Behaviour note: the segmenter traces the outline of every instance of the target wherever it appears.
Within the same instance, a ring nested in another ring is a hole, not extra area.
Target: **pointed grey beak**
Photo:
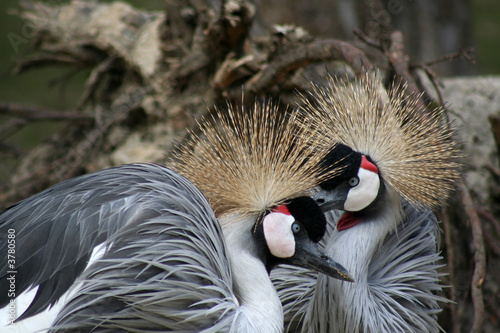
[[[312,241],[307,237],[301,237],[296,240],[296,250],[294,256],[286,259],[286,262],[298,266],[311,269],[337,279],[350,282],[354,282],[353,278],[352,278],[344,267],[327,256],[320,248],[318,244]]]
[[[346,200],[350,187],[346,184],[342,184],[332,190],[328,191],[323,189],[319,189],[319,191],[315,194],[313,198],[320,207],[323,212],[326,212],[334,209],[343,210],[344,208],[344,203]]]

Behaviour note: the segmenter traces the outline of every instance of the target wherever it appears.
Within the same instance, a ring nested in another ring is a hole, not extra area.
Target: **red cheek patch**
[[[291,214],[285,204],[276,207],[271,211],[274,213],[281,213],[286,215],[291,216]]]
[[[346,212],[342,215],[342,216],[337,223],[337,230],[340,231],[346,230],[353,227],[359,223],[360,221],[361,223],[361,218],[359,218],[355,217],[352,213]]]
[[[361,159],[361,163],[360,168],[362,168],[364,169],[375,173],[378,174],[378,168],[372,163],[363,155],[362,155]]]

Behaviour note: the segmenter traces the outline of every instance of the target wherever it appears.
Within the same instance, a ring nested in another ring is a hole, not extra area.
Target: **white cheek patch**
[[[367,170],[363,168],[359,168],[358,175],[359,181],[358,185],[350,189],[344,204],[344,210],[353,212],[362,210],[371,204],[377,197],[379,191],[380,185],[380,179],[378,174],[374,172]]]
[[[291,215],[287,215],[279,212],[270,212],[263,220],[263,230],[267,245],[272,255],[281,258],[288,258],[293,256],[295,252],[295,239],[291,227],[295,220]]]

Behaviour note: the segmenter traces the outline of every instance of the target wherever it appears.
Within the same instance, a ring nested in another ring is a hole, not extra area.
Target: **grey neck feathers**
[[[326,247],[327,253],[335,260],[341,263],[353,276],[356,282],[348,285],[359,285],[367,282],[360,277],[366,277],[368,268],[374,254],[382,243],[384,239],[390,232],[394,231],[402,220],[402,212],[401,203],[397,194],[389,189],[386,189],[382,203],[375,212],[363,218],[362,222],[352,228],[342,231],[334,230],[327,242]],[[341,281],[337,280],[339,285],[345,285]]]
[[[320,274],[317,279],[316,290],[323,291],[315,293],[304,321],[303,331],[313,332],[438,332],[440,328],[436,319],[436,314],[439,310],[438,301],[446,301],[434,293],[440,289],[436,263],[440,258],[436,248],[435,234],[437,227],[435,218],[430,211],[420,211],[410,206],[406,206],[403,213],[397,194],[389,194],[376,214],[367,218],[353,228],[339,232],[334,230],[327,242],[327,251],[330,256],[344,266],[355,279],[355,283],[348,283],[326,277]]]
[[[342,264],[354,278],[355,283],[349,283],[319,275],[317,285],[317,290],[329,290],[329,292],[315,293],[315,299],[311,304],[314,308],[313,312],[325,317],[314,324],[319,324],[317,332],[372,332],[361,328],[372,327],[369,323],[363,322],[370,317],[369,313],[376,313],[378,309],[377,299],[371,292],[368,279],[369,275],[369,269],[371,261],[387,234],[396,229],[398,224],[401,220],[401,206],[397,194],[387,189],[378,208],[375,213],[365,217],[359,224],[352,228],[340,232],[335,229],[328,240],[326,246],[327,254],[334,260]],[[307,320],[303,327],[308,327]]]

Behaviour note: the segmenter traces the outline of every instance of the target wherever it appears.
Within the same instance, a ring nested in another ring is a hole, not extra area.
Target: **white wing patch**
[[[33,300],[39,287],[36,286],[16,297],[12,307],[7,306],[0,309],[0,331],[3,333],[34,333],[32,332],[42,333],[46,332],[49,328],[59,312],[66,303],[78,290],[81,286],[81,282],[76,282],[66,293],[62,295],[56,303],[50,308],[36,315],[20,321],[12,323],[12,314],[16,318],[22,314],[26,310]],[[104,243],[95,247],[92,252],[91,256],[85,270],[93,263],[104,255],[106,250]]]

